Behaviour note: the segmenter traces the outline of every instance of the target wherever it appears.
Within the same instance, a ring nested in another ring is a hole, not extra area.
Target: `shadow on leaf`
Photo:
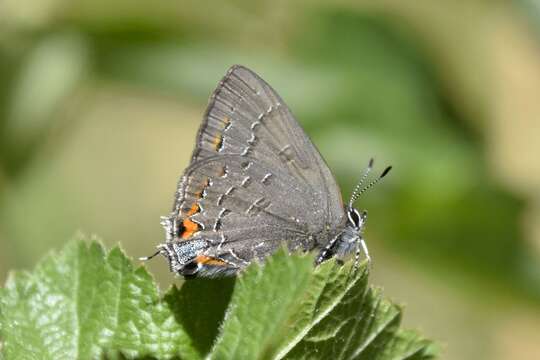
[[[233,291],[235,283],[235,278],[208,279],[195,279],[186,281],[180,289],[176,287],[171,288],[167,293],[164,298],[165,303],[167,303],[175,317],[176,321],[182,325],[188,333],[193,342],[194,347],[203,355],[207,354],[210,350],[214,340],[217,336],[220,325],[223,319]]]

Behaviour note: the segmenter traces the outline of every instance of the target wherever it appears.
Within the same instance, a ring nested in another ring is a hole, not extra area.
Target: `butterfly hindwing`
[[[307,226],[294,216],[303,212],[301,202],[291,203],[287,197],[294,196],[300,198],[310,196],[305,188],[293,186],[294,178],[284,172],[275,171],[269,174],[264,163],[246,162],[245,157],[230,155],[225,163],[222,158],[216,156],[199,161],[186,170],[182,191],[184,205],[180,210],[184,217],[177,218],[175,232],[182,241],[200,237],[213,240],[213,246],[217,242],[222,243],[218,250],[229,252],[231,244],[238,248],[239,243],[247,241],[258,242],[259,248],[271,246],[276,248],[285,241],[292,249],[299,247],[306,249],[310,246],[306,241],[308,232]],[[257,251],[251,251],[249,246],[242,244],[237,251],[249,257],[238,256],[247,260],[257,255]],[[268,185],[284,190],[271,196],[267,189]],[[272,244],[260,244],[264,242],[272,242]],[[226,237],[226,245],[222,242]]]

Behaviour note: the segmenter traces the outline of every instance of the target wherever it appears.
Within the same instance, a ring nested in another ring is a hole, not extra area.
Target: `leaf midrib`
[[[277,360],[282,359],[308,334],[310,330],[326,317],[341,301],[344,297],[356,283],[361,278],[355,278],[355,280],[350,284],[341,292],[339,297],[334,297],[334,301],[330,303],[330,304],[325,311],[321,312],[319,316],[314,318],[313,321],[309,322],[289,343],[273,358]],[[323,294],[324,290],[328,283],[329,276],[327,276],[325,285],[317,298],[318,301]]]

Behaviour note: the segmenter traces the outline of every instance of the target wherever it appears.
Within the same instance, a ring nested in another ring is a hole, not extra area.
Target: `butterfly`
[[[165,230],[166,241],[158,245],[156,253],[140,260],[147,260],[161,254],[168,260],[171,271],[185,277],[210,277],[235,275],[255,260],[261,261],[285,244],[289,251],[319,251],[314,263],[318,264],[335,256],[340,260],[355,252],[357,263],[361,249],[369,260],[369,254],[362,234],[367,218],[367,211],[360,212],[352,206],[359,196],[389,172],[392,167],[387,167],[378,178],[361,188],[373,165],[371,160],[347,204],[343,203],[337,182],[318,150],[303,130],[279,95],[261,78],[246,67],[234,65],[228,71],[211,96],[196,141],[190,163],[179,181],[171,214],[163,217],[161,223]]]

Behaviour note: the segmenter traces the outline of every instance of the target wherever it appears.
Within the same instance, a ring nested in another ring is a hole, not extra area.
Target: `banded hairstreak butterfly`
[[[387,174],[392,167],[387,167],[377,179],[362,187],[373,164],[371,159],[348,203],[344,204],[336,181],[322,157],[278,94],[254,72],[242,66],[236,65],[231,67],[212,94],[196,139],[196,144],[190,163],[180,179],[171,214],[161,218],[167,241],[157,246],[156,254],[141,259],[145,261],[161,253],[168,261],[172,272],[188,277],[210,277],[236,274],[256,259],[261,261],[284,244],[291,251],[317,251],[316,265],[334,256],[341,259],[354,252],[358,263],[361,248],[369,260],[369,254],[362,235],[368,213],[356,210],[353,206],[359,195]]]

